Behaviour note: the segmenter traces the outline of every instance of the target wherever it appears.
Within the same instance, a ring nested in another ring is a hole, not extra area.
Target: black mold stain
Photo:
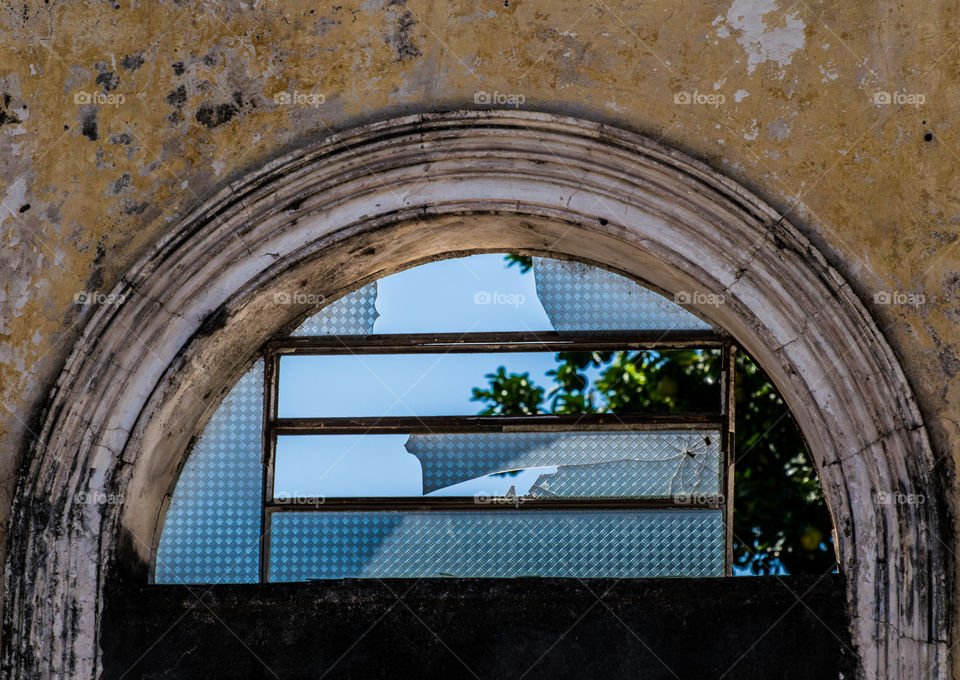
[[[171,105],[179,108],[185,103],[187,98],[186,89],[184,85],[181,85],[167,94],[166,102]]]
[[[175,75],[178,76],[182,76],[185,71],[185,67],[182,61],[172,63],[171,65]]]
[[[103,86],[104,90],[108,92],[114,90],[119,83],[119,77],[111,71],[109,71],[105,62],[99,62],[94,66],[98,73],[96,80],[96,84]]]
[[[121,530],[119,537],[112,567],[120,582],[141,583],[147,583],[149,576],[150,566],[138,556],[137,545],[135,540],[127,530]]]
[[[227,311],[223,306],[209,313],[195,333],[195,337],[204,337],[212,335],[226,326],[228,319],[228,315]]]
[[[81,133],[91,141],[96,141],[98,138],[98,123],[97,119],[99,107],[92,107],[82,114],[81,121]]]
[[[110,184],[109,188],[112,194],[116,195],[120,193],[131,185],[132,179],[131,175],[125,172],[122,176]]]
[[[943,372],[950,378],[954,378],[960,370],[960,362],[951,349],[947,348],[942,350],[938,357]]]
[[[122,211],[123,215],[141,214],[150,206],[148,201],[138,203],[128,202],[124,204]]]
[[[31,206],[28,202],[19,208],[19,213],[23,213],[29,210]]]
[[[122,59],[120,64],[122,68],[132,71],[142,66],[145,62],[142,51],[134,54],[127,55]]]
[[[195,119],[202,124],[209,128],[215,128],[233,119],[239,112],[243,106],[242,92],[236,91],[233,94],[233,102],[224,103],[216,105],[204,105],[199,108],[195,115]]]
[[[182,113],[182,109],[187,99],[187,94],[185,85],[179,85],[176,89],[169,92],[165,99],[165,101],[176,109],[168,116],[168,120],[173,124],[181,123],[184,118]]]
[[[197,111],[195,117],[197,121],[209,128],[215,128],[229,121],[234,117],[238,110],[232,103],[216,105],[204,105]]]
[[[405,61],[406,59],[416,57],[421,55],[421,50],[410,42],[410,30],[417,23],[411,11],[407,10],[399,18],[396,29],[392,35],[387,39],[387,43],[393,47],[396,53],[398,61]]]
[[[21,121],[16,115],[9,111],[9,105],[11,101],[11,95],[4,93],[2,95],[2,105],[0,105],[0,125],[21,123]]]

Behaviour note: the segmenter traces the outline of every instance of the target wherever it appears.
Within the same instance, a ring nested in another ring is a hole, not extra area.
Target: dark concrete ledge
[[[649,579],[623,580],[531,579],[357,580],[287,584],[194,586],[109,586],[100,637],[105,680],[124,678],[338,679],[417,678],[631,679],[718,678],[807,679],[852,678],[853,659],[840,575],[710,579]]]

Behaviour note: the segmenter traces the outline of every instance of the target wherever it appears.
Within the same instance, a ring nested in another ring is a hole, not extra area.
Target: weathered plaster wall
[[[78,332],[95,306],[75,303],[77,293],[107,293],[138,256],[191,205],[242,172],[287,149],[344,127],[405,112],[512,105],[603,120],[642,132],[705,160],[785,212],[850,280],[901,357],[944,463],[960,456],[960,247],[960,199],[954,170],[960,162],[960,134],[955,123],[960,99],[960,5],[947,3],[726,0],[693,4],[661,0],[642,3],[509,0],[444,3],[414,0],[370,0],[361,4],[190,2],[4,4],[0,14],[0,402],[0,519],[6,520],[16,467],[39,423],[42,407]]]

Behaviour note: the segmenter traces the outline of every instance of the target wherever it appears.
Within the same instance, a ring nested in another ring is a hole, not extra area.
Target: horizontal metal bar
[[[723,348],[732,343],[732,338],[709,331],[649,331],[565,333],[551,332],[536,332],[463,333],[356,335],[293,337],[272,340],[264,345],[264,352],[285,355],[442,353],[601,351],[636,350],[703,349]]]
[[[269,512],[387,511],[457,511],[476,510],[487,511],[525,509],[550,510],[653,510],[676,509],[711,510],[722,509],[724,505],[718,496],[713,503],[691,496],[691,503],[680,503],[670,498],[651,498],[633,499],[611,498],[574,498],[538,499],[508,496],[482,497],[389,497],[367,498],[306,498],[276,499],[264,503],[264,508]]]
[[[603,414],[546,414],[531,416],[454,416],[335,418],[278,418],[267,425],[270,433],[276,435],[359,434],[393,433],[398,434],[429,434],[475,432],[553,432],[582,431],[639,431],[685,429],[700,430],[721,428],[725,422],[721,413],[637,414]]]

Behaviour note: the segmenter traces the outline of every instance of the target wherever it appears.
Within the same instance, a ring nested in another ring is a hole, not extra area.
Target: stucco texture
[[[635,130],[701,159],[783,211],[844,275],[872,313],[900,359],[915,392],[946,477],[960,453],[960,332],[960,201],[955,170],[960,162],[960,133],[955,124],[960,98],[960,5],[953,3],[751,0],[694,3],[543,0],[449,2],[369,0],[361,4],[198,2],[6,3],[0,11],[0,430],[0,518],[5,526],[18,468],[42,420],[42,410],[80,329],[128,268],[194,204],[270,158],[343,128],[403,113],[510,106],[578,116]]]

